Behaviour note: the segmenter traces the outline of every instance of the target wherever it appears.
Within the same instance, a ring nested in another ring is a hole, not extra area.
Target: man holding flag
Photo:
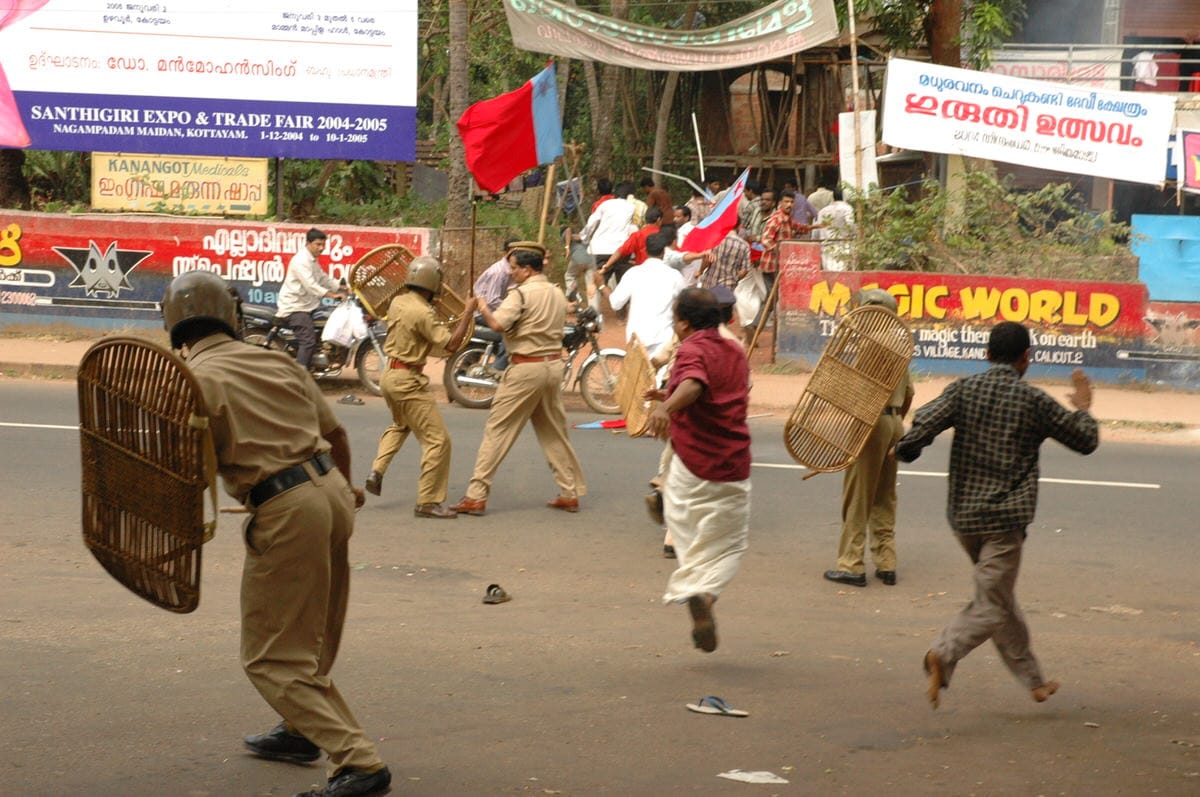
[[[563,154],[561,121],[558,108],[555,64],[551,62],[545,69],[517,90],[471,105],[458,120],[457,127],[464,145],[466,163],[477,184],[486,191],[496,193],[503,189],[513,178],[539,165],[552,163]]]
[[[724,194],[721,200],[703,220],[696,224],[695,228],[688,234],[679,247],[682,252],[702,252],[716,248],[730,230],[735,229],[738,224],[738,206],[744,193],[749,174],[748,168]]]

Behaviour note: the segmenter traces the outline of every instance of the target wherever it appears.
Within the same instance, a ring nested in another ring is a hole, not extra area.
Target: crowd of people
[[[242,666],[281,722],[269,732],[244,737],[247,749],[264,758],[302,762],[329,755],[329,783],[313,795],[348,797],[386,792],[391,776],[329,677],[344,623],[349,575],[348,543],[365,490],[352,486],[348,437],[303,367],[279,352],[237,344],[237,294],[215,274],[191,271],[172,280],[162,304],[173,347],[184,350],[210,413],[218,469],[229,493],[250,512],[244,531],[246,547],[242,592]],[[736,318],[734,288],[751,272],[751,246],[762,247],[758,268],[767,283],[778,273],[778,244],[785,239],[853,223],[834,191],[804,197],[788,186],[777,193],[749,184],[739,209],[739,224],[713,249],[688,253],[681,239],[720,199],[698,195],[676,207],[665,190],[643,181],[641,199],[631,185],[600,182],[601,193],[579,238],[593,260],[574,272],[572,291],[586,302],[590,265],[598,298],[616,310],[628,307],[627,333],[646,349],[662,380],[642,396],[655,403],[647,429],[666,443],[646,502],[653,519],[665,526],[664,553],[677,560],[662,601],[688,608],[693,646],[708,653],[719,646],[714,606],[737,572],[750,537],[750,368],[743,343],[729,328]],[[990,638],[1007,666],[1040,703],[1059,688],[1043,676],[1014,594],[1021,549],[1036,503],[1038,450],[1047,437],[1085,454],[1098,445],[1089,381],[1078,372],[1070,411],[1021,379],[1029,363],[1030,337],[1025,327],[1007,321],[993,328],[988,345],[989,371],[953,382],[940,397],[918,410],[906,435],[902,424],[914,398],[910,380],[900,380],[864,450],[844,476],[842,533],[830,581],[865,587],[865,544],[869,536],[876,577],[889,586],[897,582],[894,530],[896,460],[911,461],[944,429],[955,429],[950,468],[949,523],[974,566],[975,597],[940,634],[924,657],[928,699],[935,708],[959,661]],[[443,287],[443,266],[432,256],[417,257],[408,267],[405,291],[389,307],[383,392],[391,417],[363,488],[379,496],[388,466],[411,432],[422,448],[414,515],[441,520],[486,513],[492,480],[527,422],[533,426],[558,490],[546,506],[575,514],[588,487],[570,439],[562,399],[562,334],[569,298],[545,273],[548,251],[538,242],[508,240],[502,258],[481,274],[455,328],[437,323],[433,303]],[[483,323],[503,336],[508,362],[486,421],[471,478],[457,504],[446,506],[452,444],[423,372],[427,358],[459,348],[477,312]],[[321,231],[312,230],[305,251],[292,260],[287,279],[310,298],[290,306],[289,321],[314,297],[338,293],[318,276]],[[896,311],[895,298],[884,290],[863,291],[857,302]]]

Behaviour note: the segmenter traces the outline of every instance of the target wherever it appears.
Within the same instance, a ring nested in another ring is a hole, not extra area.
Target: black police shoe
[[[832,570],[824,572],[824,578],[831,581],[858,587],[865,587],[867,583],[865,574],[854,574],[849,572],[837,570]]]
[[[343,768],[339,773],[329,780],[325,788],[318,791],[310,791],[294,795],[294,797],[363,797],[388,793],[392,777],[386,766],[378,770],[368,772],[363,770],[351,768]]]
[[[244,744],[247,749],[261,758],[299,763],[309,763],[317,760],[321,754],[321,750],[304,736],[289,731],[285,723],[281,723],[272,730],[262,734],[244,736]]]

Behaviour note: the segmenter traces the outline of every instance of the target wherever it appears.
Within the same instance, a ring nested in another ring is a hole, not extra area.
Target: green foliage
[[[1027,0],[963,0],[962,9],[963,19],[959,37],[964,62],[976,70],[988,67],[991,51],[1000,44],[1009,41],[1027,15]],[[857,0],[855,4],[856,13],[861,18],[872,18],[876,28],[883,37],[889,49],[903,52],[929,48],[928,34],[930,13],[939,5],[938,0]],[[848,29],[847,0],[834,0],[840,27],[844,30]]]
[[[911,197],[902,190],[875,193],[857,200],[855,212],[863,236],[857,248],[856,265],[860,270],[900,270],[963,273],[1059,279],[1093,279],[1123,281],[1136,279],[1136,261],[1128,250],[1130,226],[1114,222],[1109,213],[1099,213],[1083,206],[1070,183],[1049,184],[1035,191],[1020,191],[983,170],[967,172],[962,190],[952,194],[930,181]]]
[[[71,210],[80,204],[86,208],[90,201],[90,154],[77,152],[33,150],[27,150],[24,169],[25,177],[29,184],[33,204],[37,209],[58,211]]]

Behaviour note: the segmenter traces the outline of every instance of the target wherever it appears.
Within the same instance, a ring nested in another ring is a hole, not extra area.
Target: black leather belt
[[[305,482],[310,481],[308,471],[302,466],[306,463],[301,463],[280,471],[255,485],[250,491],[248,500],[252,506],[256,508],[272,498]],[[306,461],[312,465],[320,475],[324,475],[335,468],[332,458],[328,452],[323,452]]]
[[[902,408],[889,406],[884,408],[881,414],[888,415],[902,415]]]

